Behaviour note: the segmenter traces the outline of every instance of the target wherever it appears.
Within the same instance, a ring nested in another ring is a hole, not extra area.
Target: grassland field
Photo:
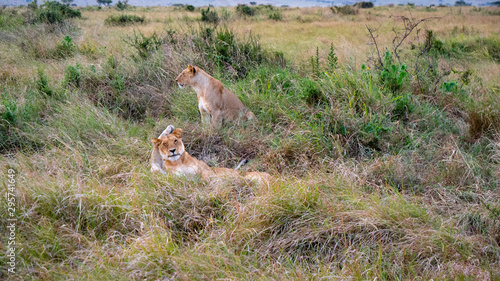
[[[386,6],[362,9],[252,7],[253,13],[236,7],[196,8],[191,12],[184,7],[83,7],[72,12],[54,3],[27,7],[0,8],[0,167],[3,191],[0,201],[2,254],[0,278],[16,280],[500,280],[500,8]],[[184,130],[183,137],[187,152],[214,167],[234,167],[244,158],[248,158],[247,171],[266,171],[278,180],[268,185],[238,178],[215,178],[208,180],[151,173],[149,165],[151,142],[169,123]],[[257,120],[209,126],[201,124],[194,90],[178,88],[174,79],[188,64],[197,65],[221,81],[255,113]],[[15,241],[15,274],[9,261],[10,241]],[[14,218],[15,231],[8,227]]]

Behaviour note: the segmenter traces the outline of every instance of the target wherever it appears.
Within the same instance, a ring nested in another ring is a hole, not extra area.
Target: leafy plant
[[[65,74],[63,82],[63,85],[68,86],[79,87],[82,79],[82,72],[83,68],[82,67],[78,62],[75,66],[71,65],[66,66]]]
[[[338,67],[338,58],[336,55],[335,50],[333,46],[331,43],[330,50],[327,57],[328,69],[331,73],[332,72]]]
[[[381,83],[393,91],[400,90],[403,86],[405,79],[407,76],[407,71],[406,73],[407,67],[405,63],[401,64],[401,65],[394,63],[391,53],[388,51],[386,51],[384,59],[384,63],[380,75]]]
[[[443,92],[455,92],[457,89],[457,85],[456,81],[450,81],[448,82],[444,81],[440,88]]]
[[[191,11],[191,12],[195,10],[195,7],[192,5],[187,5],[186,8],[187,11]]]
[[[311,68],[311,72],[313,76],[318,77],[320,76],[321,72],[319,54],[319,47],[317,47],[316,50],[316,54],[315,56],[311,56],[310,60]]]
[[[39,68],[38,71],[38,78],[36,81],[36,87],[39,92],[48,96],[52,96],[54,92],[52,88],[50,87],[48,79],[45,73],[42,68]]]
[[[219,17],[216,11],[210,11],[210,7],[209,7],[205,10],[206,9],[201,9],[201,13],[202,17],[201,16],[201,21],[210,23],[217,24],[219,21]]]
[[[74,54],[76,50],[76,46],[73,43],[73,39],[69,36],[65,36],[61,43],[57,45],[54,51],[54,56],[60,58],[65,58]]]

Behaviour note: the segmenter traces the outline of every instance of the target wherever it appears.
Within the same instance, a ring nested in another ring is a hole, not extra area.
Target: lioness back
[[[198,67],[189,65],[186,69],[181,72],[177,78],[176,81],[180,87],[191,86],[197,94],[198,100],[198,105],[203,123],[204,122],[212,122],[233,121],[237,119],[249,120],[255,118],[255,115],[247,109],[238,97],[224,86],[221,82],[210,75]]]

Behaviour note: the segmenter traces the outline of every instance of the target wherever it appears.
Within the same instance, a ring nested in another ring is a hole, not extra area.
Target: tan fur
[[[160,171],[164,173],[172,173],[178,175],[200,175],[205,180],[214,176],[223,176],[227,175],[232,176],[242,176],[247,179],[259,181],[261,183],[269,182],[272,178],[268,173],[258,172],[241,172],[235,169],[223,168],[214,168],[210,167],[204,162],[193,157],[186,151],[181,137],[182,135],[182,129],[177,129],[173,130],[173,125],[172,128],[173,132],[165,135],[165,131],[159,137],[152,140],[154,146],[152,154],[151,165],[151,171]]]
[[[188,67],[180,73],[176,80],[180,88],[183,88],[187,86],[191,86],[197,94],[198,100],[198,105],[203,123],[208,123],[213,122],[220,123],[224,121],[233,121],[238,119],[249,120],[254,119],[255,115],[245,107],[238,97],[224,86],[220,81],[214,78],[198,67],[189,65]]]

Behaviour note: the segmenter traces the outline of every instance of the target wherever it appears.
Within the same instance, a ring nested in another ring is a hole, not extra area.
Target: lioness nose
[[[174,153],[176,149],[174,148],[175,149],[170,149],[170,152]]]
[[[174,81],[178,82],[178,79],[177,79]]]

